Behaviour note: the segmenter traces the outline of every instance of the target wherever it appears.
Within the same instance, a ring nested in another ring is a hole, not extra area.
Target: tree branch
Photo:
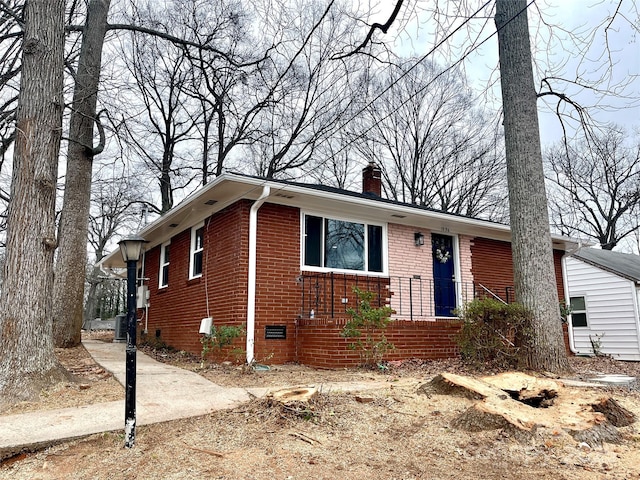
[[[24,7],[23,5],[19,5],[15,10],[9,5],[8,5],[6,1],[0,0],[0,11],[6,13],[9,17],[13,18],[21,29],[25,28],[24,27],[23,9]]]
[[[107,109],[102,109],[96,116],[94,120],[98,131],[100,140],[98,145],[91,148],[91,155],[94,156],[100,154],[104,150],[105,144],[105,134],[104,127],[100,119],[101,114],[107,112]]]
[[[341,55],[332,57],[335,59],[343,59],[347,57],[352,56],[356,54],[361,50],[370,42],[373,35],[376,29],[380,30],[386,34],[391,26],[395,20],[400,10],[404,0],[397,0],[396,4],[392,13],[385,24],[375,23],[372,24],[367,35],[361,44],[354,50],[348,53]]]
[[[118,24],[107,24],[107,31],[114,30],[120,30],[131,31],[137,33],[142,33],[158,37],[178,45],[189,46],[206,51],[210,51],[219,55],[232,65],[236,67],[245,67],[258,64],[264,60],[267,56],[272,47],[268,49],[266,54],[260,59],[244,63],[238,62],[226,53],[211,46],[205,45],[178,37],[156,30],[138,25]],[[78,26],[70,26],[67,30],[74,31],[83,28]]]

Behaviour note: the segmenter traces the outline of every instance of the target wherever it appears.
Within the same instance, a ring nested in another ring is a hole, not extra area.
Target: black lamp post
[[[127,334],[126,357],[126,382],[125,405],[125,447],[130,448],[134,446],[136,421],[135,413],[136,391],[136,290],[137,264],[142,251],[142,246],[147,241],[137,235],[120,240],[119,244],[122,256],[127,265]]]

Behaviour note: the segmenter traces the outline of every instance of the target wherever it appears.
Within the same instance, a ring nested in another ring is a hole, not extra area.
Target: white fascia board
[[[437,232],[475,236],[505,241],[511,241],[510,227],[503,224],[404,205],[389,203],[372,198],[356,196],[264,179],[226,173],[218,177],[201,189],[191,194],[176,206],[137,233],[150,242],[145,246],[149,249],[168,240],[172,236],[231,204],[242,199],[256,200],[260,196],[263,187],[268,186],[272,190],[267,202],[317,211],[322,210],[327,214],[348,215],[372,221],[402,224]],[[113,251],[99,263],[104,268],[115,268],[125,266],[118,251]],[[563,236],[552,235],[552,240],[567,250],[578,245],[576,241]],[[216,200],[215,205],[205,206],[206,200]],[[179,227],[169,228],[177,222]]]
[[[346,215],[351,212],[355,215],[365,219],[413,226],[417,228],[427,228],[433,231],[484,237],[497,240],[511,241],[511,231],[509,225],[409,206],[389,203],[372,198],[368,198],[339,194],[327,191],[311,189],[302,186],[282,184],[275,181],[271,186],[272,194],[269,201],[273,203],[278,203],[305,208],[304,202],[299,199],[280,200],[276,199],[278,192],[285,192],[314,199],[308,208],[316,211],[321,210],[331,213]],[[556,247],[566,250],[577,247],[581,242],[568,237],[552,234],[551,237]]]

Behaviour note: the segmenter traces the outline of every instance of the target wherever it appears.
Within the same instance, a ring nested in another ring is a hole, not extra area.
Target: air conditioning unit
[[[139,309],[149,306],[149,291],[147,285],[142,285],[137,287],[136,302],[136,307]]]

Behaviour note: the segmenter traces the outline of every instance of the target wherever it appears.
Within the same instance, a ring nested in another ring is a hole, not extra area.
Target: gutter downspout
[[[247,306],[247,324],[246,329],[247,333],[246,342],[246,356],[247,364],[252,364],[254,360],[255,326],[255,309],[256,291],[257,235],[257,216],[258,212],[265,200],[270,194],[270,186],[263,186],[262,193],[250,208],[249,223],[249,242],[248,275]]]
[[[145,293],[144,303],[145,307],[145,319],[144,334],[148,336],[148,319],[149,303]],[[145,277],[146,255],[146,251],[143,251],[142,256],[141,277],[141,286],[144,285]],[[145,220],[146,222],[146,217]]]

